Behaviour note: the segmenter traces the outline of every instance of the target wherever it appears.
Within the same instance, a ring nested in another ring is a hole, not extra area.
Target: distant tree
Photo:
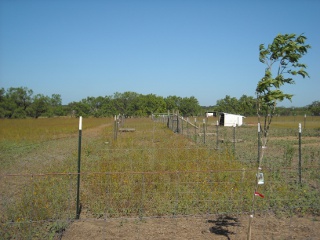
[[[308,104],[308,110],[315,116],[320,116],[320,101],[316,101],[312,102],[309,106]]]
[[[218,112],[224,112],[228,113],[239,114],[239,103],[238,99],[234,97],[230,97],[229,95],[226,95],[224,99],[217,100],[216,107]]]
[[[37,118],[41,116],[46,113],[49,109],[50,105],[50,99],[49,97],[42,94],[38,94],[33,97],[33,99],[32,104],[28,107],[27,111],[29,115],[35,118]]]
[[[291,113],[291,108],[281,107],[277,107],[275,110],[274,115],[287,116],[289,116]]]
[[[52,98],[48,97],[48,108],[46,112],[42,115],[49,117],[56,116],[63,116],[66,114],[65,109],[62,105],[62,101],[61,96],[60,94],[52,94],[51,97]]]
[[[255,108],[256,104],[256,101],[254,97],[245,95],[242,95],[239,99],[239,104],[238,102],[239,109],[237,110],[237,114],[238,113],[245,116],[252,116],[256,114]]]
[[[5,94],[6,92],[4,88],[1,88],[0,91],[0,118],[5,118],[6,116],[6,98]]]
[[[3,88],[1,91],[2,96],[1,99],[1,110],[3,117],[10,118],[24,118],[28,115],[26,111],[27,107],[31,105],[32,101],[32,97],[33,91],[25,87],[21,87],[15,88],[11,87],[5,92]]]
[[[171,111],[178,110],[179,110],[182,98],[177,96],[169,96],[164,99],[164,102],[165,100],[167,110]]]
[[[181,99],[181,101],[179,109],[180,113],[184,116],[197,116],[200,112],[200,106],[198,100],[193,96],[189,97],[186,97]]]
[[[128,116],[132,115],[132,111],[133,107],[132,105],[135,101],[140,95],[140,94],[134,92],[126,91],[128,92],[120,93],[118,92],[114,93],[113,99],[114,103],[114,106],[117,112],[117,114],[123,114],[127,116]]]
[[[101,108],[102,116],[113,116],[117,114],[117,112],[113,103],[113,99],[112,96],[105,96],[103,99],[103,103]]]
[[[24,109],[22,110],[26,110],[28,106],[30,106],[32,102],[32,98],[33,92],[32,90],[25,87],[20,87],[18,88],[9,88],[9,90],[7,92],[10,98],[15,102],[18,107]]]
[[[163,97],[156,96],[155,94],[148,94],[141,97],[143,108],[143,112],[146,116],[150,116],[153,113],[162,113],[166,111],[166,104],[163,98]]]
[[[12,114],[11,116],[10,114],[10,118],[17,119],[22,118],[26,118],[27,116],[27,112],[21,108],[14,108]]]
[[[81,116],[86,117],[90,116],[90,107],[86,101],[84,100],[83,100],[79,102],[72,102],[68,104],[68,107],[70,111],[71,116],[77,117]]]
[[[92,116],[98,116],[99,112],[99,111],[101,108],[101,102],[99,100],[100,97],[97,98],[90,96],[86,98],[81,100],[82,111],[87,115]]]

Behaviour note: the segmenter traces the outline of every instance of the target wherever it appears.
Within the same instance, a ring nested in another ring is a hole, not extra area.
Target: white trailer
[[[224,113],[220,113],[219,125],[224,126],[241,126],[243,124],[243,120],[244,116],[234,114]]]

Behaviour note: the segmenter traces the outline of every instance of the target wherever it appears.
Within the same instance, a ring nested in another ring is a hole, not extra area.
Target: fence
[[[83,131],[81,174],[76,173],[76,159],[77,155],[76,140],[69,157],[61,158],[57,157],[49,163],[45,161],[50,153],[51,147],[62,146],[67,142],[51,142],[36,149],[34,154],[41,152],[41,159],[29,159],[31,166],[23,173],[1,173],[1,212],[6,212],[1,218],[1,237],[5,239],[42,239],[57,236],[68,239],[86,237],[84,230],[88,230],[88,224],[97,226],[91,236],[97,239],[146,239],[166,237],[168,239],[188,239],[220,237],[234,239],[246,239],[247,215],[250,210],[253,186],[255,182],[255,166],[257,159],[256,128],[252,127],[230,128],[219,128],[216,135],[210,133],[217,129],[215,125],[199,126],[186,120],[168,122],[168,117],[162,116],[150,119],[138,119],[126,120],[123,127],[134,128],[135,132],[118,132],[115,140],[113,127],[108,128],[97,137]],[[306,215],[305,222],[301,224],[296,218],[295,213],[306,214],[310,212],[316,213],[319,209],[319,136],[312,130],[303,132],[308,138],[303,141],[302,187],[298,184],[297,157],[297,144],[292,145],[297,139],[297,133],[291,129],[278,129],[271,134],[278,138],[270,142],[270,152],[266,160],[264,198],[257,202],[257,224],[253,231],[254,239],[277,237],[303,237],[294,231],[290,232],[290,228],[302,229],[299,234],[306,234],[306,228],[310,237],[317,238],[318,228],[315,221],[319,217]],[[276,220],[274,213],[281,215],[285,213],[286,220],[279,224],[279,233],[267,225]],[[76,220],[77,196],[77,179],[81,175],[79,220]],[[167,123],[178,131],[181,135],[172,134],[167,128]],[[44,173],[37,168],[41,164],[54,166],[43,166]],[[73,235],[67,229],[71,230],[77,226]],[[235,138],[244,140],[231,142]],[[24,160],[29,157],[15,157]],[[289,230],[280,232],[281,228]],[[69,142],[65,147],[70,148]],[[217,149],[217,135],[219,144]],[[32,155],[33,150],[27,154]]]

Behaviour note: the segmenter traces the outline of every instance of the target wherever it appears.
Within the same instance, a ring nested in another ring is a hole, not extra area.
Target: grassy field
[[[149,118],[125,120],[123,127],[134,128],[135,132],[119,132],[115,142],[113,131],[113,119],[87,118],[83,120],[80,200],[82,208],[82,215],[89,218],[167,216],[172,215],[198,215],[212,213],[244,213],[250,210],[255,181],[257,150],[256,118],[245,118],[246,125],[235,130],[236,138],[243,141],[233,144],[231,140],[234,136],[233,128],[219,128],[219,145],[217,149],[216,135],[207,136],[206,143],[201,142],[201,135],[192,136],[193,131],[176,134],[167,128],[165,124],[154,122]],[[3,213],[0,218],[1,226],[1,238],[32,239],[52,238],[66,227],[76,216],[76,188],[78,147],[78,119],[68,118],[43,119],[0,120],[0,172],[1,200],[0,211]],[[304,126],[304,117],[275,117],[270,134],[270,143],[265,157],[264,172],[266,184],[260,188],[266,198],[257,200],[256,207],[259,211],[271,210],[280,214],[318,214],[320,205],[319,182],[320,152],[320,118],[307,118]],[[297,131],[299,120],[303,127],[303,178],[302,185],[298,184],[298,150]],[[214,133],[216,120],[212,118],[208,123],[208,132]]]

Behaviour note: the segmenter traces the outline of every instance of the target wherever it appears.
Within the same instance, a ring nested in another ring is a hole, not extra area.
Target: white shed
[[[224,126],[232,126],[236,125],[237,126],[241,126],[243,124],[243,120],[244,116],[240,115],[225,113],[220,113],[219,125]]]
[[[216,117],[217,116],[217,112],[206,112],[205,116],[208,117]]]

